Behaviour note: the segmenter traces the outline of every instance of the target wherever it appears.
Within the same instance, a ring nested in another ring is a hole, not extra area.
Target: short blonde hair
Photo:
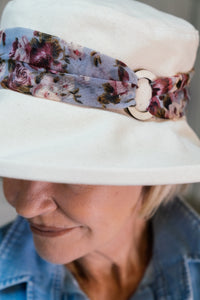
[[[141,195],[139,195],[143,198],[141,199],[142,203],[139,212],[140,216],[146,219],[147,220],[151,218],[155,213],[161,204],[166,205],[169,201],[173,201],[176,195],[184,195],[188,190],[191,185],[191,184],[174,184],[172,185],[165,185],[147,186],[143,186],[142,188]]]

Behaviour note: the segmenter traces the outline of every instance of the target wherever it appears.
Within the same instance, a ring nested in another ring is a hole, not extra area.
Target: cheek
[[[15,200],[18,194],[20,189],[19,188],[19,180],[4,178],[3,181],[3,189],[4,195],[7,201],[13,206],[14,206]]]
[[[63,216],[62,221],[67,223],[69,219],[80,225],[80,227],[70,234],[65,235],[61,237],[51,238],[45,238],[34,235],[34,241],[38,254],[45,259],[53,263],[66,264],[87,254],[99,249],[115,237],[131,215],[131,210],[134,206],[133,196],[128,197],[127,192],[122,196],[122,192],[117,195],[115,192],[111,193],[112,191],[108,193],[105,189],[97,190],[97,189],[93,192],[89,192],[85,194],[82,194],[66,192],[58,204]],[[59,217],[60,213],[61,212],[57,211],[58,216],[54,213],[55,218]]]
[[[101,211],[94,213],[92,217],[89,220],[93,222],[89,225],[92,229],[91,235],[92,237],[98,245],[102,245],[112,239],[120,230],[123,226],[127,220],[127,216],[128,212],[123,212],[122,210],[115,208],[116,209],[110,208],[105,211]]]
[[[87,219],[89,227],[92,229],[92,236],[95,241],[100,244],[99,242],[103,243],[108,241],[117,235],[124,226],[129,222],[138,217],[138,210],[140,207],[141,201],[139,201],[139,196],[142,188],[138,187],[133,188],[129,187],[127,188],[120,188],[120,191],[114,188],[109,193],[107,197],[102,198],[103,200],[98,202],[95,207],[95,200],[94,203],[94,207],[92,207],[88,215],[88,219]]]
[[[64,202],[59,204],[65,215],[76,222],[81,224],[87,228],[88,232],[88,236],[92,239],[96,241],[102,241],[109,238],[116,233],[132,214],[132,210],[134,209],[134,205],[136,205],[133,200],[132,191],[129,198],[125,189],[123,189],[125,192],[123,195],[121,189],[119,194],[115,193],[115,189],[109,190],[99,188],[99,189],[89,193],[74,196],[69,194],[69,199],[66,198]]]
[[[113,216],[111,216],[109,211],[105,212],[101,206],[95,207],[95,205],[87,203],[87,205],[82,205],[82,207],[78,209],[74,201],[72,206],[68,205],[68,211],[64,206],[65,214],[69,215],[69,211],[72,219],[81,224],[81,226],[75,229],[75,230],[60,237],[42,237],[34,234],[33,236],[36,249],[39,255],[44,259],[52,263],[61,264],[66,264],[72,261],[99,249],[103,246],[115,235],[121,224],[118,219],[112,220]]]

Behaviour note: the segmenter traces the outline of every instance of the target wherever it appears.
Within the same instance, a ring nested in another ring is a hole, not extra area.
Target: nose
[[[53,189],[52,187],[53,183],[42,182],[36,181],[23,181],[23,182],[20,186],[20,188],[16,196],[12,202],[12,204],[15,208],[17,213],[22,216],[26,218],[32,218],[37,216],[49,214],[57,209],[57,205],[53,196]]]

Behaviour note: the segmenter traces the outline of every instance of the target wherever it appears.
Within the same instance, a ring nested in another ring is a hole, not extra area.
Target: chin
[[[34,243],[36,251],[40,257],[46,261],[51,263],[54,264],[60,264],[62,265],[67,264],[85,255],[85,251],[80,251],[81,247],[80,248],[76,242],[75,247],[66,245],[63,245],[56,242],[49,242],[48,240],[44,241],[45,240],[41,241],[36,238],[34,238]]]

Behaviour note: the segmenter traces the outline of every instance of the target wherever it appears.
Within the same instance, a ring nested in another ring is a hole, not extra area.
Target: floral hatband
[[[125,109],[131,106],[136,106],[136,90],[138,86],[138,79],[134,71],[121,61],[100,53],[96,51],[80,45],[67,42],[55,36],[25,28],[16,27],[0,31],[0,88],[9,89],[25,94],[37,97],[79,105],[107,109]],[[186,105],[189,99],[188,86],[193,72],[187,73],[179,73],[172,77],[160,77],[150,83],[152,90],[152,96],[146,109],[149,113],[155,117],[165,119],[174,119],[182,117],[185,113]]]

